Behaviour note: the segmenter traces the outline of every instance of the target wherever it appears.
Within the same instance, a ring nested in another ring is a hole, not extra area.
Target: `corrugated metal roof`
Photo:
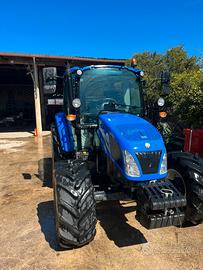
[[[119,59],[101,58],[86,57],[74,56],[64,56],[56,55],[38,54],[26,54],[22,53],[4,52],[0,52],[0,57],[7,58],[7,57],[10,58],[14,57],[17,58],[32,58],[34,57],[40,59],[64,60],[83,61],[93,62],[106,63],[106,62],[111,63],[119,63],[124,64],[126,61],[126,59]]]

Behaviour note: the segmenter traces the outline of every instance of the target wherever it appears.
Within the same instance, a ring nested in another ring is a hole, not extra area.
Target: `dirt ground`
[[[135,203],[130,201],[122,202],[110,202],[102,203],[97,206],[97,233],[94,241],[82,248],[66,251],[57,251],[54,227],[52,190],[50,186],[50,136],[45,136],[43,140],[37,142],[34,138],[0,139],[0,262],[0,270],[12,269],[31,270],[54,269],[67,270],[78,269],[127,269],[131,270],[138,269],[203,269],[203,224],[194,227],[180,228],[173,227],[150,230],[143,228],[135,219]]]

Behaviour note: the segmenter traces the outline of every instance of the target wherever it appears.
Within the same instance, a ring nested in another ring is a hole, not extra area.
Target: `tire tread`
[[[58,215],[56,210],[56,219],[58,219],[56,231],[57,231],[59,243],[61,247],[69,248],[78,247],[88,243],[94,238],[96,231],[96,215],[94,195],[94,189],[91,180],[90,172],[87,168],[86,162],[79,160],[60,161],[56,162],[55,169],[55,190],[56,194],[55,205],[57,207]]]

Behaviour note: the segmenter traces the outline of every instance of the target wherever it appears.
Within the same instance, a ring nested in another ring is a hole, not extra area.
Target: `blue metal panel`
[[[141,152],[154,151],[161,150],[162,154],[161,155],[158,171],[159,172],[162,159],[165,152],[165,148],[163,140],[160,134],[156,128],[151,124],[145,120],[137,116],[125,113],[109,113],[105,114],[102,114],[99,116],[100,122],[98,133],[100,139],[103,146],[105,152],[111,159],[114,163],[120,170],[126,179],[134,181],[144,181],[164,178],[168,174],[161,174],[157,173],[149,174],[142,174],[141,167],[136,155],[136,152]],[[115,139],[120,147],[121,151],[127,150],[131,154],[135,160],[138,166],[141,173],[140,177],[131,177],[126,174],[124,168],[119,167],[119,165],[113,159],[110,152],[109,137],[112,134]],[[150,148],[146,148],[146,143],[150,143]]]
[[[70,72],[73,73],[79,69],[81,68],[77,66],[70,68]]]
[[[58,131],[60,141],[62,149],[65,152],[73,152],[74,150],[74,142],[73,137],[72,130],[70,122],[66,119],[66,115],[64,113],[60,112],[55,115],[55,119],[56,127]]]

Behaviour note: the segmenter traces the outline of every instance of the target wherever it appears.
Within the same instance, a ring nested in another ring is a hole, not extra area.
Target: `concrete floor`
[[[28,131],[30,132],[26,131],[28,132],[0,132],[0,139],[8,139],[12,138],[10,139],[22,138],[33,137],[34,133],[34,131]],[[50,135],[50,131],[42,131],[42,136],[45,136]]]
[[[172,227],[152,230],[148,231],[135,220],[135,204],[131,202],[109,202],[98,205],[97,210],[98,221],[97,226],[97,233],[94,241],[79,249],[64,251],[57,251],[54,228],[52,190],[50,186],[50,175],[47,170],[50,166],[50,136],[38,141],[34,138],[0,139],[0,252],[0,270],[16,269],[28,270],[57,269],[85,269],[127,269],[131,270],[138,269],[203,269],[203,224],[195,227],[181,228]],[[39,176],[38,172],[38,166],[41,172]]]

